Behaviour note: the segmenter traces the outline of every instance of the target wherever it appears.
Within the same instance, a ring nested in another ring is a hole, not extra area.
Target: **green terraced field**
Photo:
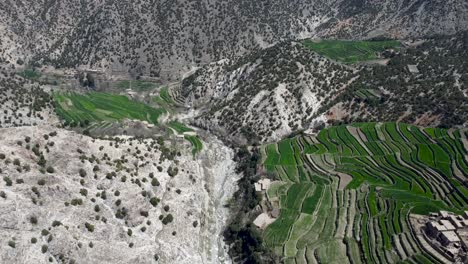
[[[185,138],[187,140],[191,143],[193,148],[192,149],[192,154],[195,155],[200,152],[203,148],[203,145],[201,141],[198,137],[199,136],[190,136],[186,135]]]
[[[168,123],[168,126],[176,131],[177,133],[182,134],[186,132],[191,132],[194,130],[177,121],[172,121]]]
[[[124,89],[130,89],[138,91],[143,91],[150,90],[159,86],[158,85],[157,83],[139,80],[124,80],[119,82],[116,85],[118,89],[126,90]]]
[[[142,103],[130,100],[125,96],[94,92],[91,92],[86,94],[68,93],[54,93],[55,108],[58,115],[69,124],[74,123],[76,124],[85,122],[86,123],[121,120],[126,118],[147,121],[154,124],[158,124],[158,118],[167,111],[162,108],[156,109]]]
[[[390,48],[397,48],[400,43],[394,40],[378,41],[353,41],[331,40],[324,40],[317,42],[310,40],[304,40],[302,45],[326,57],[346,63],[354,63],[362,61],[374,60],[378,58],[378,53]]]
[[[340,126],[324,129],[315,138],[303,136],[283,140],[277,143],[263,146],[264,160],[263,164],[266,170],[277,174],[280,179],[268,193],[268,199],[279,199],[280,217],[263,232],[264,241],[267,246],[286,258],[285,263],[397,263],[408,257],[411,263],[438,263],[428,253],[422,250],[413,235],[407,218],[410,213],[425,214],[443,209],[458,213],[468,209],[468,190],[457,177],[454,168],[465,177],[468,175],[467,152],[461,139],[466,140],[466,131],[430,128],[422,129],[411,125],[391,123],[360,123],[350,126]],[[407,252],[398,252],[397,245],[412,249]]]
[[[17,73],[22,77],[28,79],[35,80],[39,79],[41,77],[41,73],[36,71],[32,69],[25,69],[24,71]]]

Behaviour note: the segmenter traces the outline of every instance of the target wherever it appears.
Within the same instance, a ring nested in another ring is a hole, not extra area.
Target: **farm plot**
[[[358,123],[351,126],[338,126],[322,130],[316,138],[298,137],[286,139],[277,143],[264,146],[261,152],[265,155],[263,164],[268,171],[276,173],[283,183],[269,193],[280,200],[280,217],[263,232],[265,244],[284,257],[287,263],[303,263],[304,261],[314,263],[350,262],[355,263],[394,263],[406,260],[416,263],[424,263],[424,259],[433,259],[423,251],[415,240],[407,220],[410,213],[425,214],[440,210],[447,210],[459,213],[468,209],[468,190],[456,177],[454,167],[458,174],[468,175],[466,156],[467,152],[461,140],[460,131],[456,130],[449,132],[443,129],[421,129],[412,125],[392,123]],[[345,188],[338,183],[343,174],[351,175],[352,180]]]
[[[146,81],[140,80],[124,80],[117,83],[116,87],[121,90],[130,89],[138,91],[145,91],[153,89],[158,87],[158,84],[153,82]]]
[[[203,148],[203,145],[200,139],[196,136],[194,136],[186,135],[185,138],[187,140],[192,144],[192,154],[195,155],[200,152]]]
[[[129,100],[127,97],[123,96],[104,93],[91,92],[86,94],[70,93],[55,93],[54,97],[57,114],[69,124],[88,124],[93,122],[108,121],[119,121],[126,118],[147,121],[156,125],[160,116],[167,111],[163,108],[157,109],[136,101]]]
[[[316,42],[309,40],[304,40],[302,45],[326,57],[346,63],[353,63],[371,60],[378,59],[378,53],[379,53],[391,48],[397,48],[400,44],[399,42],[394,40],[378,41],[353,41],[331,40],[324,40]]]

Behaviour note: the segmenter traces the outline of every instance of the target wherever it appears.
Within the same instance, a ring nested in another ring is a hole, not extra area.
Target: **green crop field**
[[[24,71],[17,73],[22,77],[28,79],[35,80],[39,79],[41,77],[41,73],[36,71],[32,69],[25,69]]]
[[[157,83],[139,80],[125,80],[118,82],[117,85],[116,85],[118,89],[126,90],[124,89],[132,89],[138,91],[144,91],[153,89],[158,87],[158,85]]]
[[[353,41],[331,40],[324,40],[317,42],[310,40],[304,40],[302,45],[328,58],[346,63],[354,63],[364,61],[373,60],[378,58],[378,53],[390,48],[397,48],[400,44],[397,40],[374,41]]]
[[[154,124],[158,124],[158,118],[167,111],[162,108],[156,109],[142,103],[130,100],[125,96],[94,92],[84,94],[72,93],[55,93],[53,97],[55,102],[57,115],[70,124],[72,123],[76,124],[86,122],[88,123],[104,121],[118,121],[126,118],[147,121]]]
[[[203,145],[198,136],[190,136],[186,135],[185,138],[187,140],[192,144],[192,154],[195,155],[201,151],[203,147]]]
[[[177,133],[182,134],[186,132],[193,132],[193,129],[192,129],[177,121],[172,121],[168,123],[168,126],[176,131]]]
[[[440,210],[446,210],[458,213],[468,209],[468,190],[456,175],[454,168],[466,178],[468,171],[466,156],[467,152],[462,141],[467,131],[438,129],[421,129],[412,125],[391,123],[360,123],[349,126],[337,126],[322,130],[315,138],[304,136],[290,138],[262,147],[263,163],[266,170],[276,174],[280,179],[267,194],[268,199],[279,199],[280,217],[263,232],[264,243],[278,254],[285,257],[285,263],[333,263],[337,262],[368,263],[395,263],[406,260],[416,263],[438,263],[421,248],[412,232],[408,217],[409,213],[424,214]],[[407,252],[400,252],[396,244],[413,248]]]

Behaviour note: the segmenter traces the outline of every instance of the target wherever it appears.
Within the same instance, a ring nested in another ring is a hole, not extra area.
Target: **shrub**
[[[8,243],[9,246],[13,248],[15,248],[16,244],[15,242],[10,240]]]
[[[79,173],[80,176],[82,177],[86,177],[87,173],[86,172],[83,168],[80,168]]]
[[[33,237],[31,239],[31,243],[33,244],[37,243],[37,238]]]
[[[94,230],[94,225],[91,224],[86,222],[85,225],[86,229],[90,232],[93,232]]]
[[[99,205],[95,205],[94,207],[94,211],[97,212],[101,211],[100,210],[100,209]]]
[[[169,205],[165,205],[164,208],[165,211],[168,212],[170,208]]]
[[[152,186],[160,186],[160,182],[155,178],[153,178],[151,182]]]
[[[37,217],[33,216],[31,216],[30,219],[30,223],[35,225],[36,224],[38,223]]]
[[[156,197],[152,197],[150,200],[150,203],[155,207],[159,204],[160,200],[160,199]]]
[[[44,228],[41,232],[42,237],[43,236],[47,236],[49,233],[49,231],[45,229]]]
[[[86,189],[80,189],[80,194],[83,196],[87,196],[88,192]]]
[[[41,250],[41,252],[45,254],[48,250],[48,246],[46,245],[42,245]]]
[[[7,187],[8,186],[12,186],[12,182],[13,183],[10,177],[6,176],[2,179],[5,181]]]
[[[132,236],[132,232],[133,233],[131,229],[128,229],[127,232],[128,236]]]
[[[37,184],[38,182],[38,185],[43,186],[44,186],[46,182],[45,179],[42,179],[38,180]]]
[[[54,173],[55,171],[55,170],[52,166],[48,166],[46,170],[48,173]]]
[[[149,215],[148,211],[140,211],[140,215],[146,217],[150,216]]]
[[[167,216],[163,218],[162,222],[165,226],[166,225],[172,222],[173,221],[173,217],[172,214],[168,214]]]
[[[0,160],[4,160],[6,157],[6,155],[2,153],[0,153]]]
[[[74,198],[76,199],[72,199],[70,203],[75,206],[80,205],[84,204],[83,203],[83,201],[84,200],[80,199]]]
[[[177,167],[173,168],[174,167],[169,167],[167,171],[168,175],[171,177],[175,177],[178,173],[178,169]]]
[[[4,191],[0,191],[0,197],[1,197],[5,199],[7,198],[6,193]]]
[[[62,223],[60,221],[54,220],[52,224],[53,227],[56,227],[62,225]]]

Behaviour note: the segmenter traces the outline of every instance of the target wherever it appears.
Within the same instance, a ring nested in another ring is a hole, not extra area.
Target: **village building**
[[[456,246],[457,242],[459,246],[461,241],[457,234],[453,231],[445,231],[440,233],[439,240],[443,246],[447,247],[450,246]]]
[[[408,68],[409,72],[415,74],[419,74],[419,70],[417,66],[418,65],[408,65]]]

